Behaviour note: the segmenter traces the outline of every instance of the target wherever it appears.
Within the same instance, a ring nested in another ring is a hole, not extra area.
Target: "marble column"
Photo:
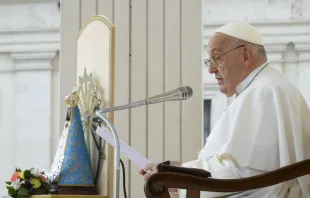
[[[282,72],[283,72],[283,52],[286,50],[287,46],[286,44],[268,44],[264,47],[266,48],[267,56],[267,60],[270,62],[271,66],[277,69]]]
[[[299,73],[298,60],[298,56],[295,47],[293,43],[289,43],[286,50],[283,54],[283,61],[284,59],[283,66],[283,71],[286,76],[287,76],[291,83],[297,87],[299,86]]]
[[[300,51],[299,54],[299,60],[298,64],[299,70],[299,79],[298,77],[299,83],[299,88],[305,99],[308,105],[310,106],[310,94],[309,90],[310,80],[310,49],[306,50],[308,51]]]
[[[1,136],[0,141],[0,155],[1,161],[0,178],[2,182],[0,182],[0,198],[6,190],[4,181],[9,179],[11,177],[15,167],[13,162],[14,156],[11,151],[14,150],[17,145],[15,143],[15,138],[13,134],[14,128],[15,110],[14,112],[15,100],[14,102],[15,94],[15,85],[14,87],[15,82],[14,73],[10,72],[14,66],[14,63],[11,58],[9,54],[3,52],[0,56],[0,132]]]
[[[51,80],[52,65],[51,61],[55,57],[55,53],[51,52],[39,52],[35,53],[10,53],[15,62],[15,101],[14,134],[14,141],[16,146],[14,149],[14,165],[24,168],[32,168],[30,167],[40,168],[44,165],[48,169],[51,163],[51,139],[52,135],[51,130],[51,88],[52,78]]]
[[[275,52],[269,52],[268,57],[272,58],[267,60],[270,60],[270,64],[273,65],[271,66],[277,69],[282,72],[283,72],[283,65],[282,56],[282,52],[277,51]]]
[[[48,168],[54,156],[56,142],[59,136],[59,86],[58,55],[54,58],[60,47],[60,12],[57,0],[42,1],[38,0],[25,1],[15,0],[8,1],[0,1],[0,8],[2,16],[0,20],[0,116],[1,139],[0,137],[0,156],[2,164],[0,171],[0,180],[3,181],[9,180],[15,167],[23,169],[32,167],[37,168],[41,168],[43,164]],[[4,182],[0,182],[0,197],[7,194],[7,190]]]

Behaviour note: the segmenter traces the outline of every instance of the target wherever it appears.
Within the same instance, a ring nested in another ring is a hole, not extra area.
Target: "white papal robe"
[[[264,63],[244,79],[237,87],[237,96],[224,113],[213,129],[204,147],[200,152],[197,160],[191,161],[183,164],[182,166],[187,167],[200,168],[211,172],[213,178],[227,179],[248,177],[274,170],[287,165],[306,159],[310,158],[310,112],[306,102],[298,89],[294,87],[282,73],[267,63]],[[227,197],[246,197],[250,198],[279,197],[288,197],[292,198],[305,197],[310,197],[310,176],[306,175],[297,179],[266,188],[238,193]],[[222,196],[230,193],[201,192],[201,198]],[[178,197],[185,197],[185,190],[178,190]]]

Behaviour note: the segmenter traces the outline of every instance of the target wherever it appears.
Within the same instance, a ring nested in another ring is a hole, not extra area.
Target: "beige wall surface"
[[[76,39],[79,31],[87,19],[95,15],[103,15],[109,18],[115,25],[116,44],[115,49],[115,105],[122,105],[166,92],[181,86],[190,86],[195,94],[188,100],[180,102],[167,102],[115,112],[115,126],[120,138],[126,142],[151,161],[156,162],[167,160],[177,160],[183,162],[196,159],[197,153],[202,148],[203,118],[203,87],[202,32],[201,1],[180,0],[61,0],[61,39],[60,62],[60,102],[71,91],[76,82]],[[126,158],[122,157],[125,164],[127,192],[128,197],[135,198],[144,197],[143,187],[144,183],[143,178],[138,173],[139,167],[129,162]],[[66,110],[65,104],[61,103],[60,118],[60,130],[63,124]],[[120,194],[123,198],[123,189],[121,184]],[[105,195],[109,192],[101,192]]]

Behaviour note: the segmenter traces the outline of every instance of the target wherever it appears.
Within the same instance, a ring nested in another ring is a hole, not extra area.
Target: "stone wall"
[[[60,14],[58,5],[58,1],[46,1],[43,3],[39,1],[0,1],[0,125],[1,129],[0,148],[1,167],[0,172],[0,197],[6,193],[4,180],[9,180],[16,166],[23,169],[32,167],[40,168],[44,165],[47,169],[51,165],[59,136],[59,127],[53,127],[59,124],[59,94],[58,53],[60,46],[60,35],[59,31],[60,23]]]

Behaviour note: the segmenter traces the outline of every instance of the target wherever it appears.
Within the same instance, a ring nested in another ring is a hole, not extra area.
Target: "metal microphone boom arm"
[[[133,108],[145,105],[153,104],[162,102],[171,101],[177,101],[184,100],[192,96],[193,92],[191,88],[187,86],[185,87],[180,87],[169,92],[155,96],[147,98],[147,99],[134,102],[129,104],[113,107],[108,108],[100,110],[99,109],[99,113],[104,113],[126,109]]]
[[[176,89],[166,93],[148,98],[147,99],[135,102],[125,105],[99,110],[96,113],[101,119],[105,121],[111,130],[112,133],[114,138],[115,143],[114,162],[114,190],[113,188],[114,194],[114,198],[119,198],[119,191],[120,171],[120,143],[119,138],[115,129],[113,125],[107,118],[105,115],[105,113],[113,111],[117,111],[119,110],[132,108],[144,105],[152,104],[169,101],[176,101],[183,100],[187,99],[192,96],[193,92],[191,88],[187,86],[185,87],[180,87]]]

